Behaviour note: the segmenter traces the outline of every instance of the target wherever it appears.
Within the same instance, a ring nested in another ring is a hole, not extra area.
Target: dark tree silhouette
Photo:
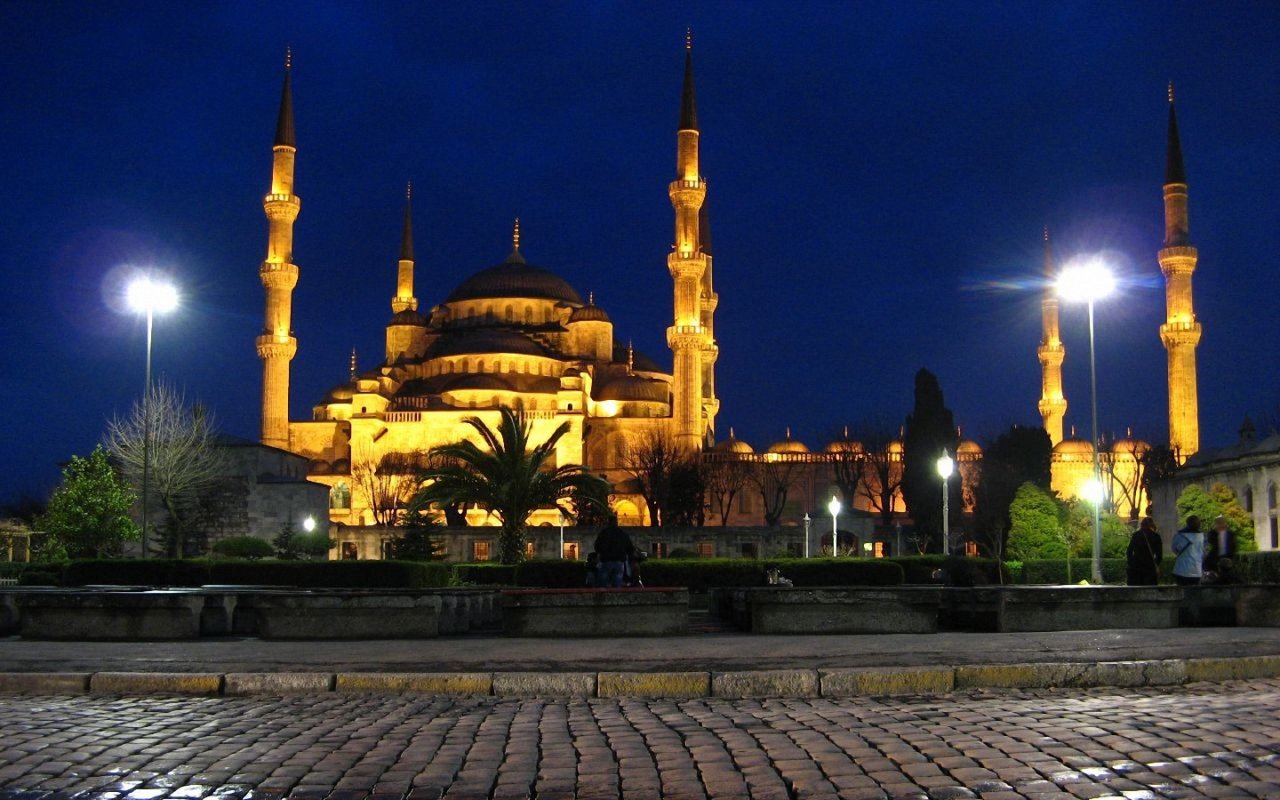
[[[904,432],[904,459],[901,489],[904,500],[919,536],[927,538],[930,550],[942,552],[941,490],[942,484],[936,468],[937,460],[945,451],[954,457],[959,440],[953,414],[945,405],[942,391],[935,375],[922,368],[915,376],[915,403],[912,413],[907,417]],[[957,519],[961,509],[961,490],[959,478],[954,477],[949,482],[949,508]]]
[[[984,448],[975,495],[974,531],[990,556],[1000,558],[1005,550],[1011,522],[1010,507],[1021,485],[1028,482],[1046,491],[1050,491],[1052,446],[1047,432],[1041,426],[1024,426],[1015,424]]]

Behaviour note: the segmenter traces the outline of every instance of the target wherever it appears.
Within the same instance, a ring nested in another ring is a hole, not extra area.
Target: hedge
[[[573,588],[586,586],[587,566],[585,562],[574,560],[530,560],[519,564],[514,571],[514,584],[521,587],[560,588]]]
[[[64,585],[116,584],[160,586],[198,586],[208,584],[272,585],[310,588],[358,588],[413,589],[444,586],[449,584],[450,573],[447,565],[437,562],[381,561],[334,561],[312,562],[286,561],[234,561],[148,559],[144,560],[87,560],[70,562],[63,576]]]
[[[215,555],[227,558],[259,559],[272,557],[275,553],[272,544],[260,538],[252,536],[239,536],[237,537],[230,537],[217,542],[212,546],[211,550]]]
[[[758,560],[697,558],[688,560],[666,559],[651,559],[642,563],[639,570],[643,582],[648,586],[684,586],[695,592],[712,588],[762,586],[767,584],[766,570],[777,568],[781,576],[791,580],[798,586],[883,586],[900,584],[904,581],[901,567],[882,559],[821,558],[811,559],[790,558]]]
[[[472,563],[452,564],[451,569],[455,583],[478,585],[489,585],[512,586],[516,585],[516,566],[497,563],[480,562],[482,563]]]
[[[1239,582],[1254,583],[1280,583],[1280,551],[1264,551],[1240,553],[1235,556],[1236,568],[1239,578]]]
[[[951,584],[963,586],[995,584],[1001,583],[999,562],[990,558],[948,556],[941,554],[890,557],[881,560],[899,565],[904,573],[904,582],[908,584],[938,584],[942,582],[932,577],[937,570],[949,570],[954,573],[951,577]],[[1007,568],[1005,582],[1009,582]]]
[[[1067,561],[1063,559],[1043,559],[1022,561],[1021,584],[1049,584],[1060,585],[1068,583],[1067,576]],[[1111,584],[1126,584],[1127,561],[1122,558],[1105,558],[1101,560],[1104,583]],[[1071,560],[1071,583],[1078,583],[1082,580],[1091,580],[1091,558],[1076,558]]]

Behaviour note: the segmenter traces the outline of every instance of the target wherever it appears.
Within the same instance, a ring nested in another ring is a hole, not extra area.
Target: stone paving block
[[[597,678],[597,696],[603,698],[694,698],[711,696],[711,674],[706,672],[674,672],[652,673],[620,672],[600,672]]]
[[[1072,686],[1089,665],[1074,663],[1026,663],[1022,664],[999,664],[965,665],[955,667],[955,689],[984,688],[1020,688],[1037,689]]]
[[[493,676],[489,673],[338,673],[335,677],[335,691],[344,692],[412,692],[437,695],[488,695],[492,692]]]
[[[822,697],[839,697],[873,695],[925,694],[944,694],[953,691],[956,673],[952,667],[916,667],[910,668],[820,670],[820,692]]]
[[[1214,658],[1188,659],[1185,663],[1187,682],[1208,681],[1246,680],[1250,679],[1280,677],[1280,655],[1229,658]]]
[[[1160,660],[1156,661],[1135,661],[1101,662],[1087,666],[1069,685],[1083,687],[1128,687],[1178,685],[1186,681],[1186,669],[1185,662],[1178,660]]]
[[[180,673],[102,672],[92,674],[89,684],[89,691],[95,693],[135,694],[170,693],[174,694],[213,695],[219,694],[222,688],[223,675],[214,673]]]
[[[256,673],[229,673],[225,675],[224,694],[231,696],[258,694],[281,694],[299,692],[327,692],[333,689],[334,677],[331,673],[287,672],[272,673],[266,672]]]
[[[500,672],[492,675],[492,691],[495,696],[538,697],[592,697],[596,695],[596,673],[562,673]]]
[[[781,697],[796,698],[817,698],[819,691],[818,671],[814,670],[772,670],[766,671],[732,672],[718,672],[712,674],[712,697],[731,699]]]
[[[79,694],[88,692],[90,673],[54,672],[56,673],[0,673],[0,693]]]

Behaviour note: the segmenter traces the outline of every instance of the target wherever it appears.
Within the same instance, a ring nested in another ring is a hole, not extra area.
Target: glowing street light
[[[1095,338],[1094,303],[1112,294],[1116,285],[1115,279],[1101,259],[1095,258],[1065,267],[1057,280],[1057,292],[1064,300],[1087,303],[1088,313],[1089,347],[1090,363],[1093,470],[1093,482],[1097,489],[1097,499],[1093,504],[1092,581],[1096,584],[1103,583],[1101,562],[1102,544],[1101,539],[1100,508],[1102,499],[1098,425]]]
[[[949,534],[949,479],[954,470],[954,461],[944,450],[943,454],[939,457],[936,463],[937,472],[942,479],[942,503],[943,539],[944,555],[948,555],[952,552]]]
[[[305,532],[309,534],[315,531],[316,525],[316,521],[313,516],[308,516],[302,521],[302,526]]]
[[[808,513],[806,512],[803,518],[804,528],[804,549],[803,554],[806,559],[810,557],[810,531],[811,519]]]
[[[833,495],[827,507],[831,515],[833,527],[833,555],[838,555],[838,537],[837,522],[838,516],[842,508],[842,506],[838,498]]]
[[[170,283],[144,275],[129,284],[126,294],[127,304],[135,311],[146,315],[146,364],[143,403],[144,431],[142,506],[142,526],[141,553],[144,559],[147,555],[149,516],[149,496],[151,433],[150,399],[151,385],[151,369],[154,314],[172,311],[178,304],[177,289]]]

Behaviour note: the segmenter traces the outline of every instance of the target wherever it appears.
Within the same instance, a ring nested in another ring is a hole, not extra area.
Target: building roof
[[[296,147],[296,142],[291,97],[291,53],[287,51],[285,73],[274,141],[274,145]]]
[[[1185,184],[1186,180],[1177,122],[1172,83],[1169,84],[1169,111],[1167,149],[1165,184]]]
[[[599,387],[595,393],[597,400],[632,401],[667,403],[669,394],[669,385],[665,382],[633,374],[618,377]]]
[[[480,354],[509,354],[552,357],[543,345],[511,328],[499,327],[479,327],[477,328],[457,328],[446,330],[429,349],[427,353],[428,358],[448,356]]]

